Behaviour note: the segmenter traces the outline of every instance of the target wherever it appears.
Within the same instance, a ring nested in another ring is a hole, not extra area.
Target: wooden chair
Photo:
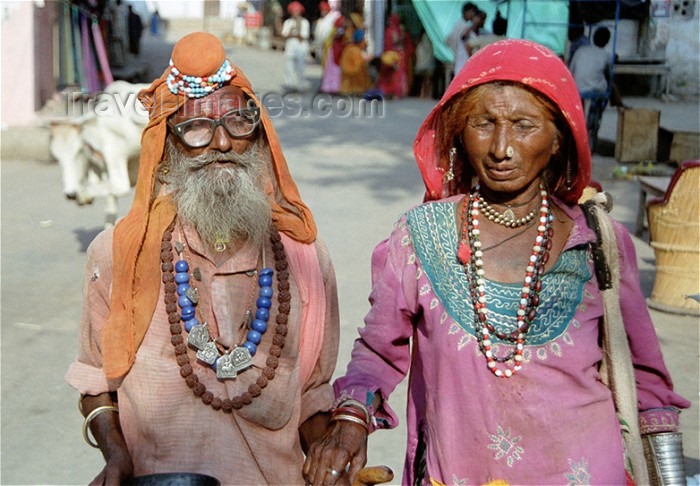
[[[700,315],[700,237],[700,159],[685,162],[679,166],[672,178],[664,198],[650,201],[647,205],[647,214],[649,225],[650,243],[654,250],[656,259],[656,272],[653,290],[648,303],[650,307],[667,312],[695,315]]]

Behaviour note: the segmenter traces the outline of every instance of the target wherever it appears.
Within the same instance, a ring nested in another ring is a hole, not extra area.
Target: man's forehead
[[[243,109],[255,106],[254,101],[248,98],[240,89],[232,87],[227,87],[219,90],[206,97],[188,99],[178,112],[179,116],[215,116],[223,114],[233,110]]]

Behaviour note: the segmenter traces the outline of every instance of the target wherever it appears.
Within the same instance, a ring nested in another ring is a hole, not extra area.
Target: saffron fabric
[[[378,245],[372,257],[372,306],[355,346],[345,375],[333,383],[338,400],[353,398],[369,404],[377,392],[384,399],[381,409],[374,411],[377,429],[395,427],[399,419],[390,406],[390,394],[410,370],[407,417],[408,440],[402,484],[431,479],[444,484],[483,484],[496,478],[514,484],[626,484],[621,434],[610,391],[600,380],[598,368],[602,355],[598,343],[598,327],[603,309],[588,246],[595,238],[580,209],[553,199],[575,222],[564,249],[556,263],[544,274],[537,319],[526,339],[523,369],[511,379],[496,379],[488,368],[474,333],[472,304],[464,270],[456,258],[459,237],[456,206],[463,196],[456,196],[426,203],[404,214],[390,237]],[[615,224],[621,258],[621,306],[634,362],[640,411],[640,422],[657,431],[677,429],[678,409],[689,407],[689,402],[674,392],[638,282],[638,274],[632,240],[622,225]],[[513,326],[520,282],[509,283],[486,281],[488,313],[496,327]],[[425,461],[425,477],[415,477],[416,467]],[[503,346],[494,336],[495,348]]]
[[[230,414],[215,411],[195,397],[180,375],[173,348],[161,285],[152,319],[129,373],[121,380],[109,380],[104,369],[102,338],[110,308],[110,292],[112,288],[112,229],[99,235],[89,248],[85,270],[84,303],[79,353],[66,375],[66,381],[81,393],[93,395],[117,390],[120,422],[137,475],[182,471],[208,474],[217,478],[224,484],[303,484],[301,473],[303,457],[299,441],[298,425],[317,412],[330,409],[334,397],[329,382],[335,366],[339,333],[335,275],[326,247],[321,241],[305,245],[282,234],[291,274],[289,281],[292,298],[286,339],[274,378],[252,404]],[[220,266],[216,266],[194,230],[185,227],[184,237],[190,250],[190,265],[201,270],[202,281],[197,283],[201,297],[196,309],[224,344],[230,346],[238,342],[246,309],[251,307],[255,313],[256,279],[246,276],[245,272],[259,265],[259,249],[245,247]],[[266,362],[274,331],[277,299],[274,295],[269,326],[253,359],[254,367],[245,371],[234,380],[220,381],[210,367],[196,362],[193,349],[187,349],[190,361],[201,382],[217,397],[230,398],[243,392],[257,379]],[[317,305],[317,300],[324,300],[323,331],[318,358],[308,379],[302,380],[300,365],[300,333],[309,323],[307,307]],[[321,278],[321,288],[300,285],[314,265]],[[261,264],[274,267],[274,257],[268,243]],[[178,227],[172,237],[178,239]],[[250,300],[252,285],[254,298]]]

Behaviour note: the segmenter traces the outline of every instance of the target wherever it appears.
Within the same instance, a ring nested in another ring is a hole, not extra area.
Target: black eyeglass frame
[[[255,132],[261,121],[260,107],[248,107],[250,108],[236,109],[232,110],[226,113],[218,119],[214,119],[207,117],[198,117],[185,120],[175,125],[170,118],[166,122],[174,134],[176,134],[182,143],[188,147],[193,149],[205,147],[212,142],[215,132],[218,126],[222,126],[230,137],[236,139],[241,139],[246,138]],[[212,126],[211,137],[207,142],[200,145],[192,145],[185,140],[183,130],[185,126],[196,121],[206,121]],[[250,130],[244,134],[233,134],[224,122],[225,118],[232,113],[239,113],[252,114],[254,118],[254,122]]]

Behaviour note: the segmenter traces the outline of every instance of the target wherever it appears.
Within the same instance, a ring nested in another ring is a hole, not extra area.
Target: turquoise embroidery
[[[588,461],[584,458],[581,458],[580,462],[577,463],[569,459],[570,473],[564,475],[570,486],[585,485],[590,485],[591,478],[590,474]]]
[[[494,458],[498,460],[505,457],[508,467],[512,468],[515,460],[522,460],[522,456],[525,451],[519,444],[523,437],[513,435],[510,428],[504,431],[502,427],[498,425],[496,434],[488,434],[492,444],[487,444],[487,448],[496,451]]]
[[[458,237],[455,222],[455,202],[435,202],[417,207],[408,213],[407,220],[414,249],[437,297],[453,320],[465,331],[475,336],[473,308],[466,273],[457,258]],[[536,320],[531,326],[527,336],[526,346],[540,346],[556,339],[565,332],[583,298],[584,286],[591,276],[585,246],[579,246],[564,252],[552,268],[542,277],[542,288]],[[515,328],[522,285],[495,282],[486,279],[487,306],[490,321],[497,329],[505,331]],[[557,355],[560,349],[552,349],[553,354]],[[430,308],[434,309],[435,303],[431,302]]]

